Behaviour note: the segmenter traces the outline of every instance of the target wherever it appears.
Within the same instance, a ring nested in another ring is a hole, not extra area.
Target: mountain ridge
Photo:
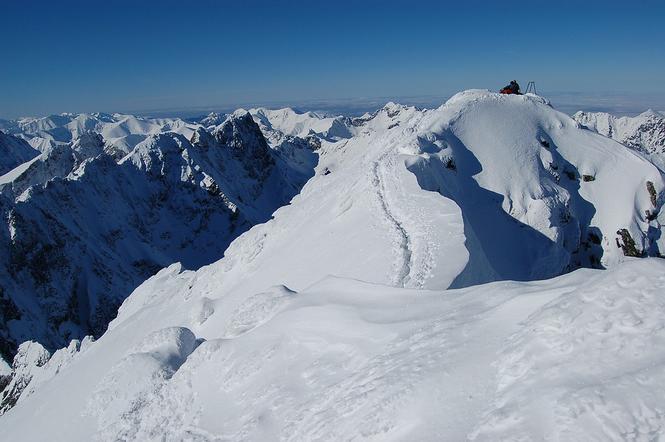
[[[192,143],[181,135],[170,132],[150,135],[119,161],[111,155],[100,135],[86,135],[70,145],[57,145],[45,152],[25,170],[2,188],[3,198],[0,207],[7,218],[8,235],[1,238],[7,253],[2,255],[3,293],[2,348],[4,357],[12,357],[12,343],[34,338],[50,348],[61,346],[73,338],[81,339],[87,334],[100,335],[126,295],[151,274],[175,261],[182,261],[190,268],[197,268],[222,256],[227,244],[250,226],[267,220],[277,207],[288,202],[307,179],[307,169],[291,170],[289,163],[268,146],[250,116],[227,119],[209,135],[210,144]]]
[[[581,370],[593,377],[647,370],[663,351],[649,339],[663,335],[658,323],[663,261],[635,256],[661,256],[665,246],[661,233],[665,187],[664,175],[646,159],[617,142],[588,130],[538,96],[504,96],[479,89],[458,93],[439,108],[424,110],[393,103],[357,119],[340,120],[349,136],[331,135],[332,121],[307,123],[315,114],[284,122],[288,111],[253,119],[244,110],[224,117],[225,127],[196,128],[190,141],[173,132],[155,136],[119,162],[172,178],[183,168],[163,168],[162,159],[186,152],[189,159],[222,143],[228,155],[197,182],[218,182],[212,171],[245,170],[245,158],[257,159],[262,166],[247,175],[259,179],[265,169],[282,170],[287,183],[299,175],[301,184],[290,201],[233,240],[220,259],[195,271],[174,263],[140,285],[124,302],[100,340],[79,339],[50,357],[37,343],[23,343],[4,397],[6,414],[1,417],[9,433],[35,439],[44,428],[62,439],[259,438],[268,434],[303,439],[349,439],[361,429],[366,437],[422,440],[443,434],[488,441],[510,432],[529,438],[538,437],[524,421],[542,422],[548,437],[589,436],[588,421],[606,423],[609,409],[622,410],[618,435],[641,415],[634,402],[613,401],[570,418],[577,395],[595,403],[605,394],[617,394],[614,386],[604,384],[592,392],[567,378],[566,373]],[[625,355],[616,370],[604,361],[597,330],[609,330],[618,350],[627,341],[643,351]],[[561,345],[575,354],[541,376],[531,365],[547,367]],[[257,128],[270,131],[262,143],[236,144],[237,135],[260,140]],[[624,379],[631,388],[662,390],[657,380],[638,388],[629,376]],[[557,410],[551,422],[537,415],[543,410]],[[42,424],[40,429],[25,427],[36,415]],[[444,410],[445,422],[435,419],[431,410]],[[541,404],[536,410],[522,405],[532,400]],[[234,195],[231,182],[221,193]],[[530,390],[519,387],[522,375]],[[554,389],[552,379],[563,381]]]

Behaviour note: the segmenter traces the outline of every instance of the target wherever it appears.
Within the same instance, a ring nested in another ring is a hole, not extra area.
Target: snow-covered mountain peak
[[[222,123],[226,119],[226,115],[221,113],[214,112],[210,112],[207,116],[203,118],[198,122],[205,127],[216,126]]]
[[[264,133],[268,133],[269,140],[278,142],[281,138],[279,137],[275,138],[274,134],[278,133],[282,136],[305,138],[312,136],[330,141],[350,138],[353,135],[351,121],[349,118],[339,116],[333,117],[322,116],[313,112],[300,113],[290,108],[286,108],[274,110],[263,108],[249,110],[249,112],[257,122]]]
[[[88,131],[80,133],[72,143],[72,148],[78,155],[81,160],[94,157],[103,153],[105,147],[105,143],[103,138],[100,134],[93,131]]]
[[[174,156],[179,163],[182,152],[190,145],[182,135],[172,133],[151,134],[143,141],[137,144],[131,152],[118,163],[123,164],[129,162],[133,163],[138,169],[157,176],[161,176],[172,172],[171,167]]]
[[[647,118],[663,118],[665,115],[661,112],[654,110],[650,108],[638,115],[638,117]]]
[[[653,214],[661,213],[662,197],[650,200],[649,181],[656,195],[662,195],[664,183],[658,170],[619,144],[579,128],[573,119],[553,109],[537,96],[504,96],[486,91],[467,91],[452,98],[441,108],[424,111],[404,106],[392,117],[382,111],[359,127],[356,135],[348,140],[323,141],[318,175],[307,184],[296,203],[279,210],[274,221],[256,228],[230,246],[225,259],[210,268],[223,280],[221,290],[245,292],[262,289],[254,284],[284,284],[298,291],[329,273],[384,284],[432,288],[470,285],[498,279],[526,280],[553,276],[581,266],[612,266],[624,259],[624,254],[647,254],[664,249]],[[245,264],[248,254],[252,256],[252,268],[261,269],[261,278],[248,277]],[[324,237],[314,226],[331,226]],[[314,253],[317,259],[292,259]],[[278,237],[270,233],[274,227],[282,232]],[[286,230],[275,226],[296,226]]]
[[[380,112],[384,112],[390,116],[391,117],[393,117],[397,115],[401,111],[408,108],[408,106],[397,104],[393,102],[388,102],[381,108]]]
[[[235,113],[231,115],[221,124],[212,131],[213,136],[219,145],[224,146],[231,149],[235,156],[241,158],[251,175],[261,179],[269,175],[274,161],[271,155],[269,147],[259,127],[248,112],[242,113]]]
[[[11,133],[28,141],[32,147],[44,152],[57,145],[65,145],[74,141],[86,132],[96,132],[101,134],[111,153],[118,159],[125,155],[137,144],[150,134],[170,131],[180,133],[189,139],[197,125],[175,118],[147,118],[124,114],[86,113],[78,114],[66,113],[39,118],[23,118],[16,121],[3,124]]]
[[[597,229],[601,230],[602,257],[590,255],[583,259],[599,260],[603,265],[611,265],[621,259],[620,249],[616,248],[614,232],[626,228],[639,238],[640,250],[649,250],[654,239],[647,234],[650,222],[645,214],[658,212],[662,203],[649,201],[648,182],[652,182],[662,192],[663,179],[659,171],[620,145],[582,131],[576,122],[565,114],[555,111],[540,97],[502,95],[480,91],[468,91],[455,97],[424,120],[434,122],[428,134],[419,136],[425,140],[434,139],[448,148],[442,150],[451,153],[459,176],[461,161],[465,162],[472,177],[481,187],[501,195],[501,208],[516,219],[534,228],[575,255],[572,243],[591,252],[596,246]],[[551,266],[554,253],[548,251],[546,267]],[[619,201],[625,201],[624,209],[617,210]],[[639,201],[640,207],[633,208],[633,201]],[[445,181],[435,185],[445,189]],[[431,149],[437,152],[436,144]],[[473,154],[465,159],[467,153]]]
[[[103,303],[100,295],[119,285],[131,287],[139,277],[179,259],[140,285],[123,303],[107,332],[98,341],[67,346],[39,368],[25,357],[27,388],[15,407],[0,419],[8,437],[36,439],[44,432],[64,440],[181,439],[261,440],[267,437],[302,440],[368,438],[409,440],[466,439],[493,440],[514,433],[527,440],[574,434],[588,441],[585,424],[620,418],[622,427],[611,435],[631,434],[630,425],[642,416],[643,404],[657,411],[664,385],[650,370],[661,366],[662,260],[636,260],[632,257],[662,255],[665,191],[663,175],[656,167],[619,143],[586,129],[536,96],[510,96],[473,89],[456,95],[437,109],[424,110],[392,103],[359,120],[263,109],[233,113],[214,127],[191,127],[191,133],[148,133],[118,163],[105,154],[86,161],[78,178],[53,180],[10,209],[17,269],[39,282],[52,281],[51,267],[64,275],[62,292],[76,295],[64,301],[48,297],[47,290],[26,301],[12,291],[23,339],[37,316],[56,311],[57,332],[80,338],[86,322],[101,327],[98,316],[112,311],[121,297]],[[67,254],[56,240],[47,245],[68,258],[45,265],[25,219],[38,226],[39,238],[72,238],[77,254]],[[639,351],[621,354],[629,377],[618,377],[605,350],[608,341],[617,353],[626,341]],[[87,229],[79,228],[80,220],[92,218],[80,201],[102,201]],[[656,391],[644,401],[623,401],[623,390]],[[55,221],[40,223],[33,215],[62,206]],[[202,267],[201,253],[215,254],[221,259]],[[576,374],[590,366],[588,383],[579,383]],[[26,305],[39,305],[41,310],[28,316]],[[622,379],[609,386],[596,379]]]
[[[220,144],[236,149],[243,147],[245,144],[267,149],[268,147],[262,132],[250,113],[243,110],[237,111],[227,117],[224,122],[214,128],[211,133]]]

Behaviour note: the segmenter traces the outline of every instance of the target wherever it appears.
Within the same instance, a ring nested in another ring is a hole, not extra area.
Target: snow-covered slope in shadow
[[[36,157],[40,153],[23,140],[0,131],[0,183],[2,180],[2,176],[21,164],[26,162]]]
[[[4,186],[0,199],[0,208],[7,227],[0,236],[0,301],[0,353],[10,361],[18,344],[26,340],[35,340],[50,348],[58,348],[73,339],[102,333],[124,299],[139,284],[162,268],[178,261],[191,270],[218,260],[232,240],[255,224],[265,222],[278,207],[288,203],[312,174],[317,155],[309,150],[300,154],[310,160],[292,166],[289,159],[269,147],[250,114],[231,117],[210,132],[198,128],[191,141],[176,133],[151,135],[118,162],[106,152],[100,136],[88,134],[72,144],[52,147]]]

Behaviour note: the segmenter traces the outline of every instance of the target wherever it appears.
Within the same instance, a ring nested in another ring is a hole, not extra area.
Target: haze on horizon
[[[410,100],[435,103],[458,91],[471,88],[497,89],[509,80],[536,81],[539,91],[572,110],[579,105],[591,110],[609,109],[630,114],[651,107],[665,111],[665,28],[661,25],[665,12],[664,2],[645,0],[632,2],[604,1],[547,3],[522,1],[504,2],[367,1],[360,4],[352,2],[259,1],[248,3],[203,0],[187,4],[170,0],[161,1],[96,3],[72,1],[9,2],[3,5],[3,24],[0,36],[5,43],[0,80],[0,118],[65,112],[120,111],[127,112],[214,109],[245,105],[315,105],[331,109],[366,106],[383,98],[416,97]]]

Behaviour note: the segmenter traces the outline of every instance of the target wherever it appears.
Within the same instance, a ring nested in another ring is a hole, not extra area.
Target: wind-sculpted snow
[[[665,260],[634,260],[610,271],[580,270],[553,280],[526,283],[502,282],[445,292],[407,290],[330,277],[300,292],[275,286],[236,305],[233,297],[212,293],[198,272],[181,272],[177,265],[163,271],[139,288],[125,303],[106,334],[62,367],[59,373],[25,396],[0,421],[9,440],[39,440],[48,433],[50,440],[318,440],[380,439],[385,440],[624,440],[629,435],[649,437],[665,431],[660,402],[665,384],[658,374],[663,371],[663,303],[659,295],[665,288]],[[195,320],[203,294],[211,295],[206,320]]]
[[[528,318],[519,331],[508,339],[497,360],[498,380],[495,398],[474,434],[473,440],[531,440],[538,427],[546,429],[552,440],[658,440],[665,432],[665,413],[662,408],[662,398],[665,393],[664,331],[665,301],[663,297],[665,286],[662,262],[634,263],[600,278],[596,276],[592,284],[582,284],[575,292],[557,297]]]
[[[471,256],[466,266],[453,285],[467,285],[475,282],[502,279],[522,280],[551,277],[573,268],[610,266],[621,260],[626,249],[617,248],[618,230],[627,228],[641,253],[647,253],[655,242],[661,251],[664,244],[651,230],[660,230],[660,221],[652,219],[662,206],[662,197],[649,201],[648,182],[657,183],[657,194],[662,195],[663,179],[659,171],[620,145],[580,129],[572,119],[551,109],[540,99],[530,96],[509,97],[477,92],[466,92],[453,97],[445,106],[431,113],[424,119],[418,140],[419,156],[408,159],[409,169],[416,174],[423,188],[438,192],[458,203],[464,218],[466,244]]]

